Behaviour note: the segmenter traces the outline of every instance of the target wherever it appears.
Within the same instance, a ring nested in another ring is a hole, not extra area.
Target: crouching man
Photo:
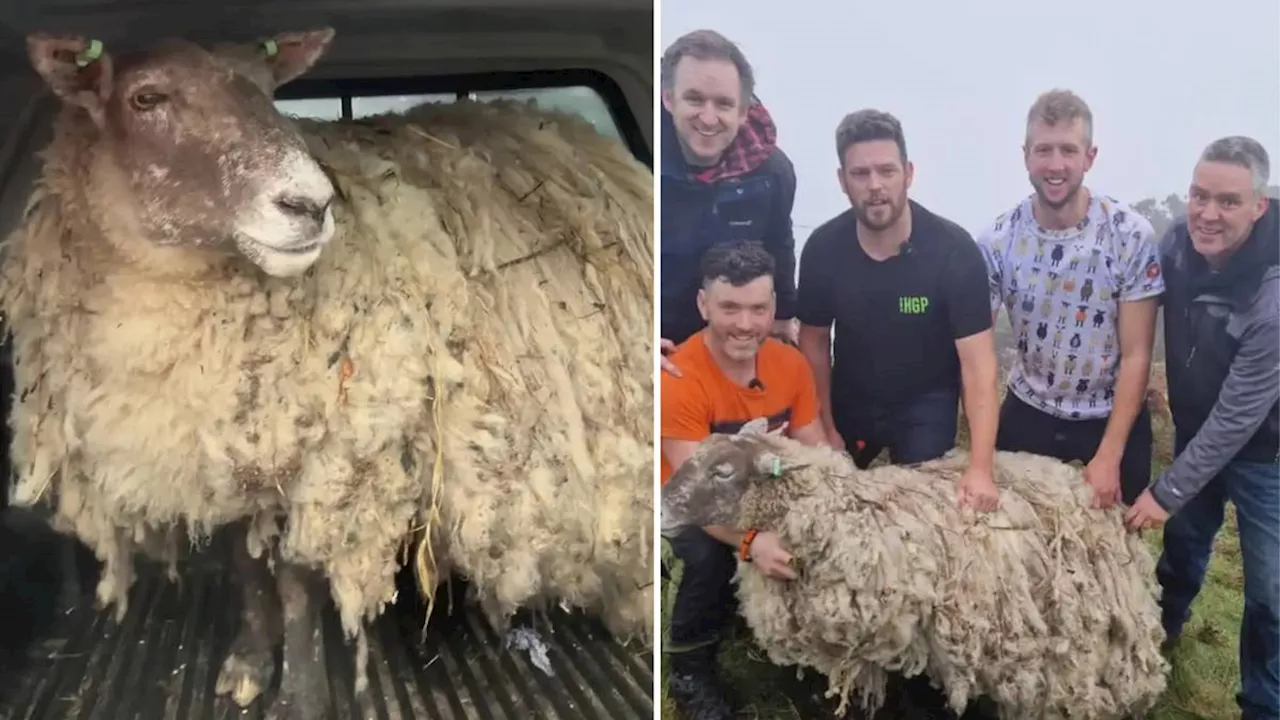
[[[700,441],[713,433],[736,433],[749,423],[809,444],[826,444],[826,435],[819,419],[815,386],[804,357],[793,347],[770,336],[775,316],[774,261],[763,246],[754,242],[717,245],[706,252],[701,264],[702,286],[697,295],[697,306],[707,325],[676,348],[671,359],[681,368],[681,376],[661,375],[662,484],[693,454]],[[719,680],[715,664],[720,635],[734,608],[731,581],[740,558],[773,578],[795,579],[790,556],[772,531],[712,526],[688,529],[668,540],[684,566],[670,622],[669,659],[671,696],[684,714],[703,720],[734,717]]]
[[[1244,604],[1240,643],[1241,691],[1237,698],[1245,720],[1280,719],[1280,461],[1280,209],[1265,196],[1270,163],[1263,147],[1250,138],[1227,137],[1208,145],[1194,170],[1186,217],[1169,229],[1161,245],[1166,287],[1164,320],[1169,402],[1175,427],[1175,461],[1127,512],[1126,521],[1133,530],[1166,522],[1157,574],[1162,587],[1162,620],[1171,644],[1179,637],[1204,579],[1214,539],[1223,521],[1226,500],[1236,506],[1244,575]]]

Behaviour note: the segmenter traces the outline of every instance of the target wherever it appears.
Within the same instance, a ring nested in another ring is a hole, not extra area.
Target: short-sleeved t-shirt
[[[679,346],[670,357],[681,370],[682,377],[661,374],[661,438],[699,442],[714,433],[736,433],[749,423],[764,420],[770,432],[788,433],[791,428],[803,428],[818,417],[818,402],[812,373],[803,355],[795,348],[772,338],[767,339],[759,349],[756,360],[756,383],[746,388],[730,380],[719,368],[705,343],[705,331],[700,331]],[[661,483],[665,484],[675,470],[663,455]]]
[[[1077,226],[1063,230],[1046,230],[1034,218],[1031,195],[1013,209],[1000,215],[978,238],[989,270],[989,299],[992,312],[1006,306],[1018,348],[1008,382],[1010,392],[1023,401],[1059,418],[1096,419],[1108,417],[1113,405],[1119,350],[1117,319],[1120,304],[1160,295],[1165,290],[1156,240],[1151,223],[1131,207],[1107,196],[1093,195],[1085,218]]]
[[[981,253],[970,234],[958,225],[911,201],[912,231],[905,251],[884,261],[874,260],[859,244],[856,215],[850,209],[813,231],[801,252],[796,317],[807,326],[834,327],[833,362],[831,385],[832,412],[838,417],[911,400],[921,393],[939,389],[960,389],[960,370],[955,341],[989,329],[992,321],[987,298],[987,270]]]

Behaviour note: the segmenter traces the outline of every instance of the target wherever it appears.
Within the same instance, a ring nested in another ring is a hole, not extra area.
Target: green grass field
[[[1180,644],[1172,656],[1169,687],[1154,713],[1148,717],[1154,720],[1220,720],[1240,717],[1234,698],[1239,681],[1238,660],[1238,641],[1243,601],[1243,578],[1234,509],[1228,506],[1227,520],[1219,535],[1205,585],[1193,608],[1193,615]],[[744,709],[740,717],[785,720],[802,717],[787,689],[795,686],[796,669],[773,666],[743,632],[725,642],[721,652],[722,674]],[[672,581],[663,585],[663,637],[668,629],[665,619],[672,605],[681,568],[664,544],[663,557],[671,569]],[[1153,472],[1157,472],[1169,462],[1168,424],[1157,419],[1155,432],[1158,439]],[[661,684],[662,717],[673,720],[679,716],[667,695],[665,672]],[[1147,536],[1154,559],[1160,552],[1160,533],[1154,532]],[[825,683],[819,680],[815,686],[825,690]],[[962,428],[962,447],[968,443]]]

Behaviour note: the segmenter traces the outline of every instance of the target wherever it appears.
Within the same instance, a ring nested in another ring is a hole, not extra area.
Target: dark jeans
[[[836,428],[858,467],[864,469],[887,447],[892,464],[914,464],[938,458],[954,447],[958,421],[959,391],[954,389],[928,391],[911,400],[889,406],[860,408],[855,412],[842,409],[833,412]],[[859,442],[864,443],[861,449],[857,448]]]
[[[1239,652],[1241,691],[1236,699],[1243,712],[1243,720],[1280,720],[1280,462],[1233,461],[1167,521],[1163,533],[1164,550],[1158,562],[1157,576],[1161,585],[1163,624],[1170,637],[1178,635],[1189,617],[1191,605],[1202,586],[1215,537],[1224,520],[1225,502],[1229,499],[1236,507],[1244,577],[1244,603]]]
[[[1058,418],[1024,402],[1010,392],[1001,407],[996,445],[997,450],[1028,452],[1056,458],[1064,462],[1079,461],[1087,464],[1097,451],[1106,429],[1107,419],[1074,420]],[[1120,490],[1122,501],[1131,505],[1150,484],[1153,440],[1150,412],[1144,404],[1133,424],[1120,463]]]
[[[736,604],[731,582],[737,566],[734,550],[697,527],[690,527],[678,535],[669,539],[674,553],[683,563],[683,569],[671,617],[669,651],[678,652],[710,644],[718,639],[725,625],[732,615]]]

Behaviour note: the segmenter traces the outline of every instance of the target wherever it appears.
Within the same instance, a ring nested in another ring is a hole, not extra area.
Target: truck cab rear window
[[[424,103],[452,103],[463,97],[483,102],[504,99],[526,102],[532,100],[541,108],[577,114],[589,122],[602,134],[622,139],[620,131],[610,112],[605,99],[592,87],[574,86],[501,90],[481,90],[464,93],[434,93],[403,95],[354,95],[343,97],[329,97],[277,100],[276,105],[283,112],[293,116],[328,120],[363,117],[391,112],[398,113]],[[349,111],[344,110],[344,105],[349,106]]]

